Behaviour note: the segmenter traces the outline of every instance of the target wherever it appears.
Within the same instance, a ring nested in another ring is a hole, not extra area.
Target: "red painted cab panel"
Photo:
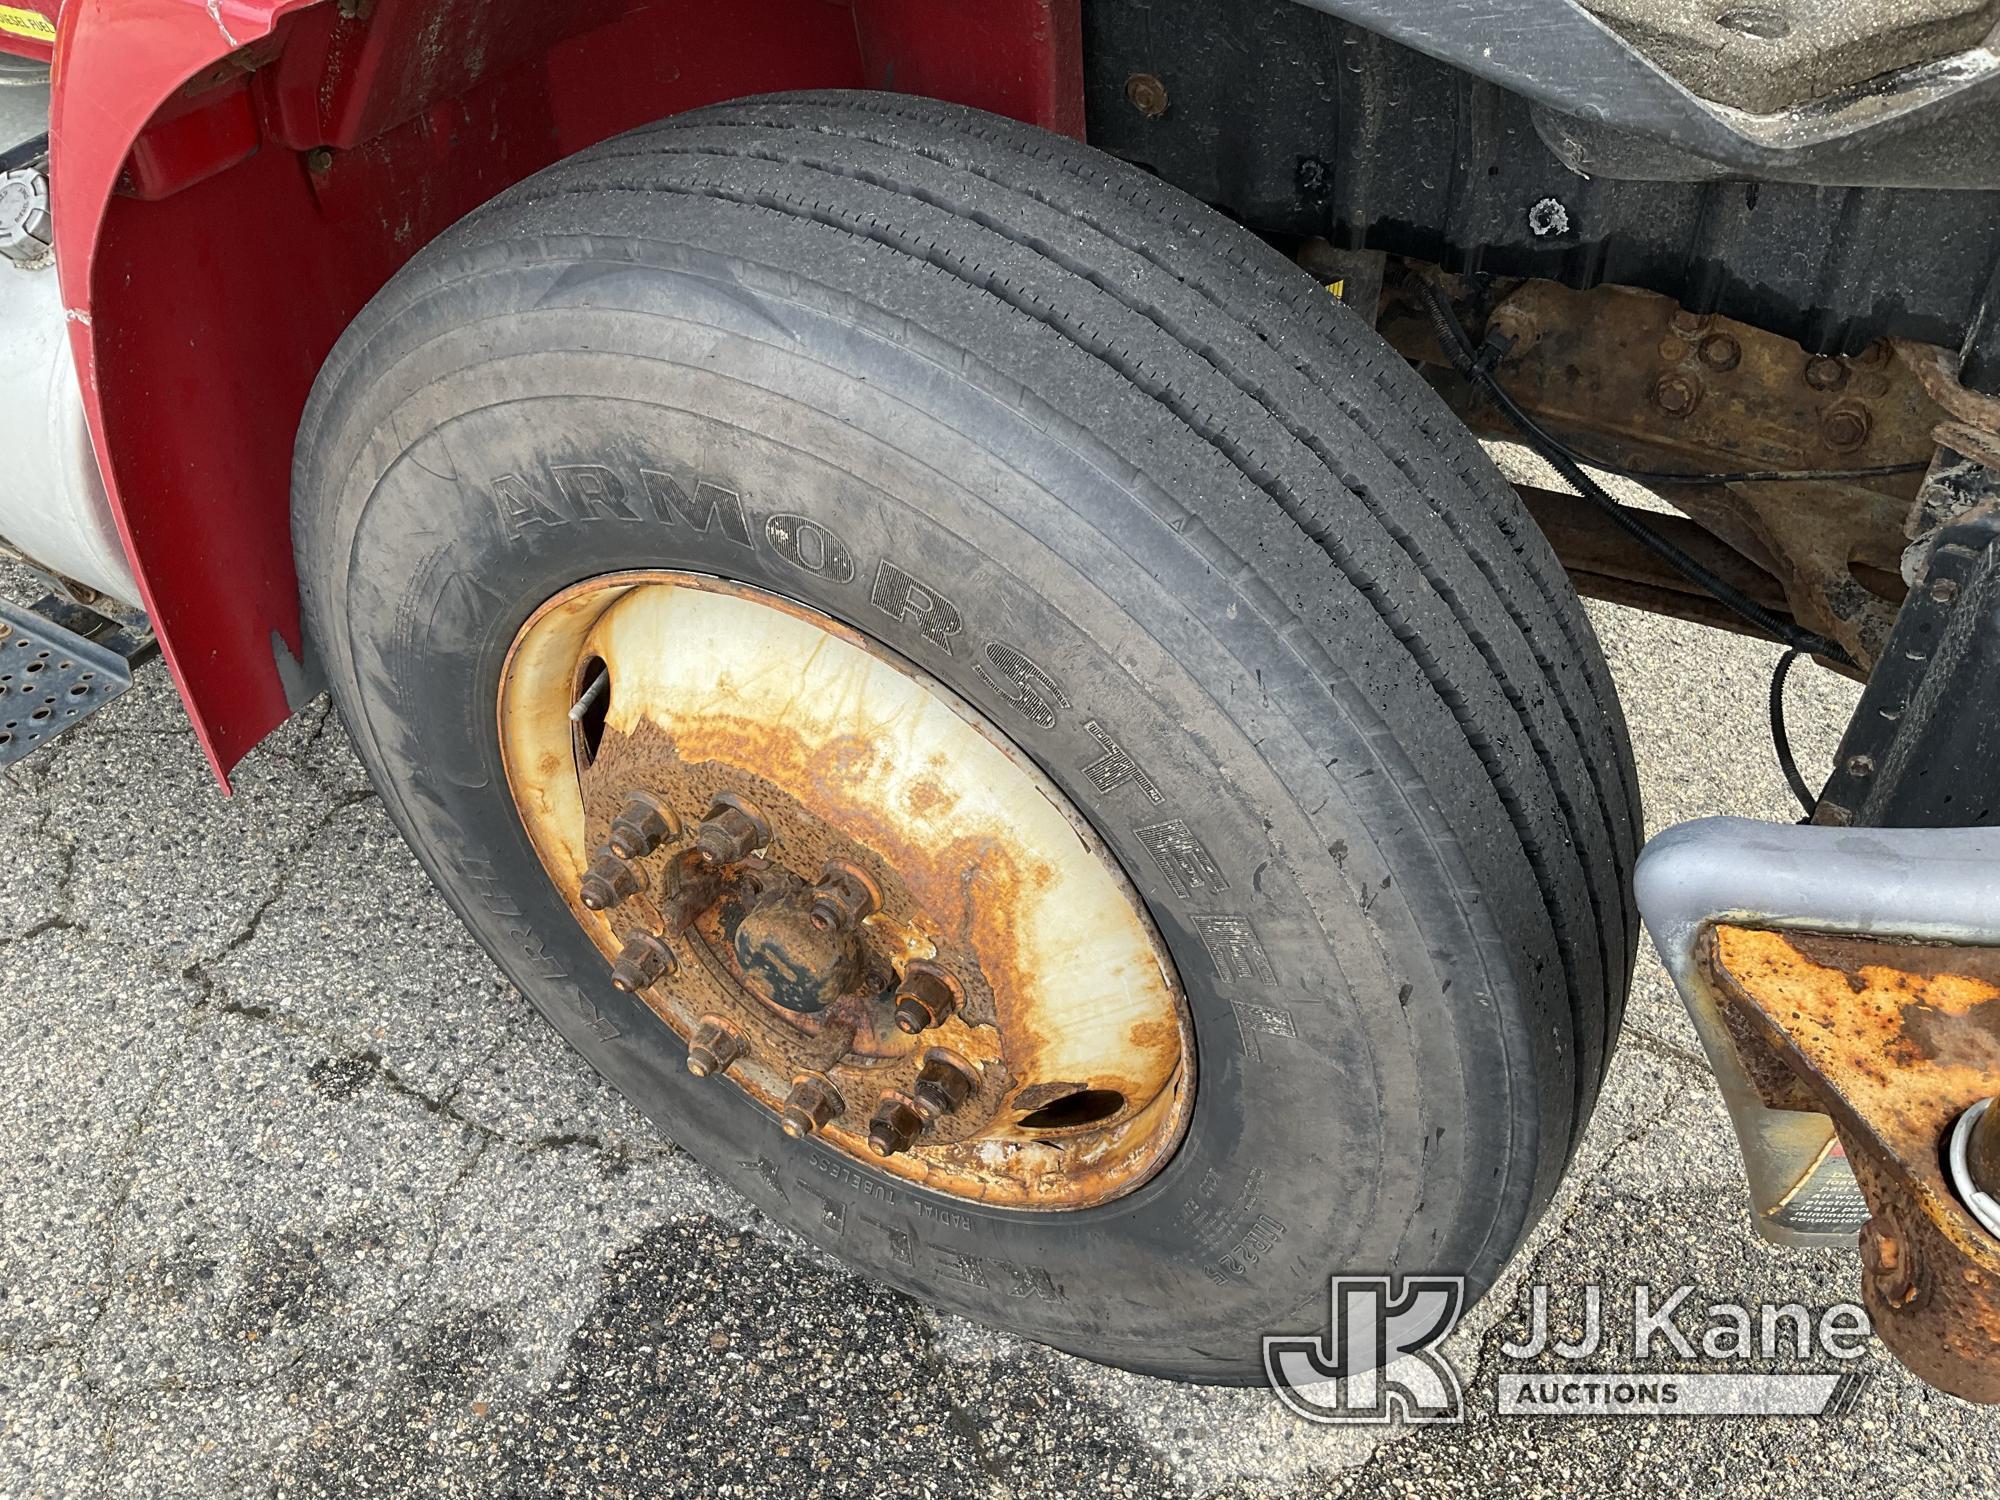
[[[288,522],[290,458],[299,415],[320,363],[349,320],[404,261],[456,218],[537,169],[621,130],[718,99],[800,87],[885,87],[957,100],[1081,135],[1078,0],[578,0],[557,7],[518,0],[378,0],[366,8],[303,0],[71,0],[61,15],[51,136],[59,270],[98,454],[149,614],[218,777],[289,713],[285,670],[302,652]]]

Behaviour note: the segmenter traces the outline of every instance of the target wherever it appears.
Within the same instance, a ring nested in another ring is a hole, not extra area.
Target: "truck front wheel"
[[[1257,1379],[1260,1334],[1322,1327],[1330,1273],[1445,1273],[1489,1284],[1549,1198],[1601,1080],[1637,937],[1628,884],[1640,824],[1624,727],[1588,624],[1546,545],[1472,441],[1368,328],[1256,239],[1152,179],[1077,145],[967,110],[881,95],[795,95],[724,105],[613,140],[523,183],[423,251],[369,306],[326,363],[298,440],[294,526],[307,622],[348,725],[399,825],[449,900],[558,1031],[687,1149],[768,1213],[867,1273],[952,1310],[1118,1366],[1206,1381]]]

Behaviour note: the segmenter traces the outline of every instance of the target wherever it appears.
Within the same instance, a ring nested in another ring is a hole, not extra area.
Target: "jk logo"
[[[1463,1420],[1462,1388],[1456,1370],[1434,1349],[1455,1327],[1464,1305],[1464,1278],[1411,1276],[1400,1279],[1400,1296],[1389,1277],[1336,1277],[1331,1280],[1329,1327],[1321,1336],[1267,1335],[1262,1342],[1267,1382],[1289,1410],[1309,1421],[1329,1424],[1390,1422],[1398,1417],[1409,1423],[1457,1423]]]

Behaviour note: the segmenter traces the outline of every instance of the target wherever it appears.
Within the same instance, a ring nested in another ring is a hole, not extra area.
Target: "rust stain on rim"
[[[908,662],[817,611],[752,587],[684,573],[633,572],[586,581],[549,600],[520,630],[503,670],[497,708],[508,785],[543,866],[608,964],[635,932],[655,934],[677,950],[677,971],[640,991],[650,1008],[685,1041],[706,1018],[722,1017],[744,1037],[745,1050],[711,1086],[740,1087],[777,1114],[796,1089],[841,1106],[814,1130],[825,1143],[879,1171],[974,1202],[1046,1210],[1092,1207],[1138,1187],[1172,1155],[1192,1110],[1193,1028],[1173,966],[1130,881],[1067,798],[981,714]],[[754,806],[770,828],[769,844],[727,869],[702,914],[678,933],[663,912],[674,846],[632,861],[644,889],[610,911],[585,909],[578,890],[620,807],[637,791],[660,798],[688,831],[725,794]],[[748,913],[836,865],[860,873],[876,890],[877,906],[854,927],[853,993],[810,1015],[777,1005],[735,940]],[[934,1115],[914,1148],[882,1157],[867,1142],[875,1108],[917,1098],[925,1060],[943,1056],[968,1075],[969,1098]],[[914,964],[942,970],[960,994],[952,1014],[912,1036],[892,1024],[894,991]],[[569,711],[595,661],[610,674],[594,756],[584,754]]]

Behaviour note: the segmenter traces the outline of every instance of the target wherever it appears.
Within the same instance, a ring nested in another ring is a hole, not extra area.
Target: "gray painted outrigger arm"
[[[1713,818],[1675,826],[1651,841],[1637,864],[1637,899],[1649,931],[1694,1021],[1742,1142],[1757,1227],[1766,1237],[1787,1244],[1849,1245],[1868,1213],[1824,1115],[1767,1109],[1750,1083],[1719,1020],[1715,998],[1696,955],[1701,933],[1715,921],[1881,937],[1905,937],[1985,947],[2000,946],[2000,829],[1884,829],[1778,825],[1734,818]]]
[[[1740,174],[1749,178],[1972,188],[1995,186],[1996,96],[2000,96],[2000,55],[1990,43],[1893,73],[1772,114],[1754,114],[1702,99],[1575,0],[1297,0],[1519,94],[1538,106],[1536,129],[1571,169],[1589,175],[1676,179]],[[1613,135],[1661,143],[1673,150],[1650,168],[1632,169],[1633,152]],[[1711,164],[1712,173],[1687,170],[1690,160]]]

